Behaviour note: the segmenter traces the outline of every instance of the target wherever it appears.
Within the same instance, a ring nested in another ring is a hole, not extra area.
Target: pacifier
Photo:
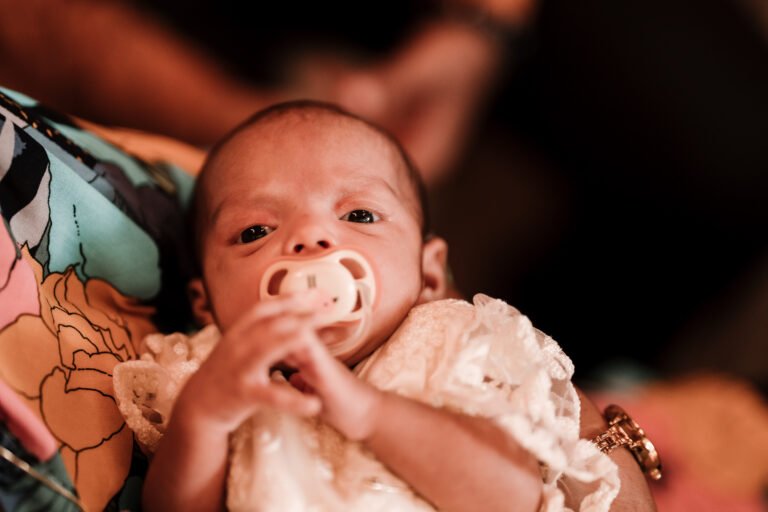
[[[376,283],[372,267],[360,253],[350,249],[339,249],[315,258],[299,257],[290,257],[277,261],[266,269],[260,284],[260,298],[266,299],[288,294],[311,290],[318,290],[322,298],[322,306],[318,313],[322,326],[359,322],[357,329],[343,342],[335,343],[332,352],[341,353],[354,346],[359,339],[366,335],[371,322],[372,308],[376,293]]]

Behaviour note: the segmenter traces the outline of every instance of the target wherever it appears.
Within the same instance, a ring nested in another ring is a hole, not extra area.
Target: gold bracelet
[[[653,480],[660,480],[663,472],[659,455],[654,445],[648,438],[642,428],[618,405],[612,404],[604,410],[604,416],[609,426],[607,430],[593,438],[592,441],[602,453],[608,454],[617,448],[625,446],[629,449],[645,474]]]

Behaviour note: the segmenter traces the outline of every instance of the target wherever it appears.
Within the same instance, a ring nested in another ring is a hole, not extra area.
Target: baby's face
[[[220,328],[225,330],[260,299],[259,291],[263,273],[272,263],[287,256],[313,258],[340,247],[351,248],[366,256],[377,278],[377,293],[369,335],[355,347],[338,357],[350,364],[359,361],[390,335],[420,298],[422,290],[422,244],[418,200],[396,149],[382,136],[358,121],[320,113],[307,118],[292,114],[260,123],[235,136],[216,156],[206,180],[204,203],[206,226],[201,230],[203,278],[211,311]]]

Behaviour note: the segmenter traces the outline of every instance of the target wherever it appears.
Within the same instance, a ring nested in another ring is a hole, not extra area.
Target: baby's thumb
[[[261,403],[279,410],[302,416],[313,416],[319,414],[322,409],[322,403],[318,396],[303,393],[286,384],[275,383],[260,398]]]

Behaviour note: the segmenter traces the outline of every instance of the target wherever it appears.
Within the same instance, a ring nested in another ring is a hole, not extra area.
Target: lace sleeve
[[[119,408],[128,426],[134,433],[139,444],[145,452],[153,453],[167,426],[176,397],[190,375],[195,372],[208,355],[219,338],[219,333],[215,326],[209,326],[191,337],[178,333],[169,335],[153,334],[144,339],[145,352],[139,360],[124,362],[115,366],[113,376],[115,395]]]
[[[571,379],[574,370],[573,365],[554,340],[534,328],[526,317],[502,301],[478,294],[471,304],[461,301],[449,300],[425,304],[414,309],[406,321],[386,345],[367,361],[359,370],[360,377],[374,385],[430,404],[492,419],[541,462],[544,490],[541,511],[567,510],[561,480],[564,475],[593,485],[593,492],[583,499],[577,509],[586,512],[607,511],[618,492],[620,484],[616,465],[588,441],[579,438],[580,403]]]

